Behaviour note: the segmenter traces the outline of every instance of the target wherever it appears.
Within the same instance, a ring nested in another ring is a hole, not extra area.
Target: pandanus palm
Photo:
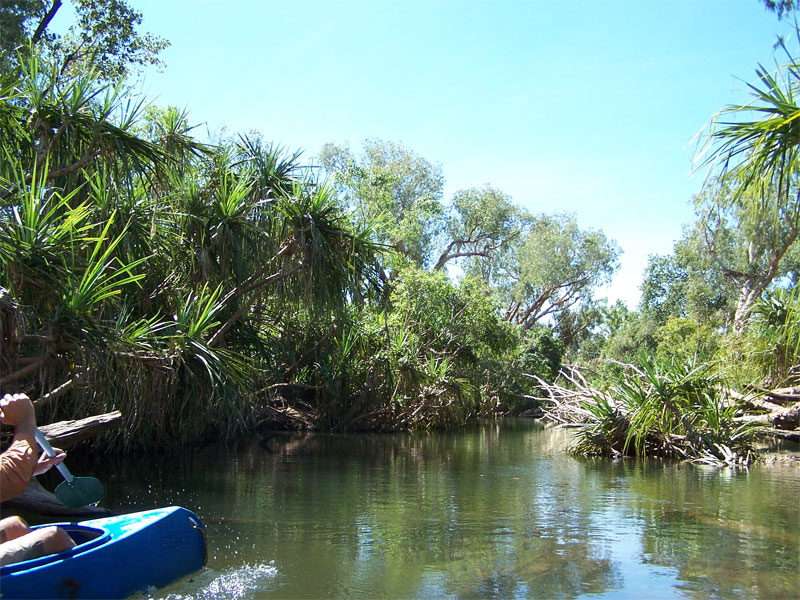
[[[97,409],[122,408],[126,421],[124,437],[135,435],[141,444],[178,434],[186,441],[206,432],[218,422],[239,425],[246,419],[265,365],[271,364],[270,347],[281,334],[282,315],[293,314],[321,329],[331,328],[329,318],[368,297],[380,297],[383,283],[378,247],[368,229],[355,229],[327,186],[307,181],[295,155],[247,137],[220,149],[195,143],[184,114],[174,110],[146,112],[141,104],[127,104],[120,89],[103,86],[90,74],[62,82],[57,67],[32,60],[18,82],[0,78],[0,125],[4,142],[0,160],[0,285],[4,301],[0,309],[3,375],[0,380],[5,389],[60,389],[43,397],[52,400],[72,387],[73,393],[52,404],[60,416],[82,416]],[[134,120],[138,114],[150,114],[143,127]],[[89,377],[92,385],[82,388],[74,382]]]
[[[248,314],[249,308],[267,294],[276,309],[288,303],[301,304],[305,310],[326,312],[341,310],[349,303],[382,296],[383,282],[379,256],[383,248],[372,240],[370,230],[354,228],[339,207],[327,186],[306,186],[295,184],[292,195],[276,197],[273,206],[274,214],[270,221],[271,229],[265,233],[275,251],[268,261],[257,265],[247,278],[229,292],[228,298],[239,307],[212,337],[212,344],[218,343],[230,328]]]
[[[755,232],[749,241],[747,265],[742,269],[727,268],[727,272],[742,287],[733,326],[739,333],[743,330],[755,301],[767,286],[780,274],[781,262],[789,248],[796,242],[800,226],[800,188],[797,183],[800,171],[800,64],[793,57],[774,76],[763,67],[757,68],[758,84],[747,84],[754,99],[748,104],[728,106],[713,120],[707,146],[701,154],[703,162],[718,178],[724,188],[730,186],[734,193],[715,193],[710,213],[722,211],[732,215],[745,235],[750,231]],[[769,244],[764,244],[765,230],[769,232]]]
[[[139,105],[123,99],[120,88],[100,84],[91,72],[66,81],[58,77],[58,66],[39,61],[34,55],[23,64],[20,75],[0,77],[0,125],[3,141],[0,161],[0,284],[14,299],[18,309],[13,324],[2,331],[3,389],[47,390],[65,380],[74,383],[76,375],[100,371],[92,366],[107,366],[113,352],[127,349],[128,344],[119,334],[128,328],[120,320],[121,314],[136,320],[125,292],[141,282],[144,261],[152,254],[149,242],[134,214],[121,216],[119,207],[127,203],[129,210],[137,204],[128,193],[166,164],[161,150],[132,133]],[[57,385],[62,394],[70,385]],[[102,389],[96,388],[94,394],[102,398]]]
[[[96,75],[90,72],[67,80],[60,77],[58,65],[41,61],[34,56],[22,64],[22,76],[15,84],[18,93],[2,98],[4,121],[13,131],[13,145],[4,144],[6,157],[16,159],[28,168],[27,179],[32,178],[33,166],[48,163],[47,181],[63,187],[79,187],[82,178],[81,171],[100,164],[113,171],[117,180],[124,181],[136,174],[152,172],[164,164],[167,158],[157,147],[132,132],[144,102],[134,102],[124,97],[121,85],[115,86],[100,83]]]

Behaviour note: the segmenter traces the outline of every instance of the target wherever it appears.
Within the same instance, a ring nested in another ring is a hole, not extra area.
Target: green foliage
[[[682,317],[686,315],[686,293],[688,270],[685,265],[680,263],[677,255],[650,255],[643,279],[641,302],[642,310],[647,312],[660,324],[664,324],[670,316],[677,317]]]
[[[738,252],[737,241],[730,235],[718,235],[716,246],[717,259],[708,252],[707,239],[702,220],[698,220],[691,226],[685,228],[682,237],[674,244],[672,254],[662,256],[650,255],[642,284],[641,310],[659,326],[664,325],[670,317],[690,318],[699,323],[706,323],[716,326],[726,326],[732,322],[739,290],[734,282],[726,276],[719,260],[726,260]]]
[[[758,364],[774,385],[793,383],[791,378],[798,375],[796,369],[800,362],[800,292],[798,286],[788,289],[778,288],[765,292],[755,305],[748,338],[752,347],[753,360]]]
[[[358,158],[346,147],[326,143],[321,151],[319,159],[322,165],[334,178],[336,188],[343,202],[353,209],[356,219],[371,226],[378,223],[374,230],[378,240],[391,246],[419,267],[430,263],[434,240],[438,234],[439,220],[443,211],[441,201],[443,178],[440,167],[432,164],[401,145],[377,140],[366,140],[363,145],[363,154]]]
[[[696,364],[702,360],[707,360],[714,356],[720,345],[719,333],[716,328],[708,324],[698,324],[696,320],[674,317],[669,317],[666,323],[659,327],[655,334],[655,339],[657,346],[657,355],[677,363]]]
[[[4,2],[0,17],[0,66],[7,71],[13,71],[19,67],[18,57],[46,54],[60,63],[61,77],[69,77],[95,70],[103,80],[116,81],[145,65],[162,65],[157,55],[170,44],[166,40],[137,31],[142,22],[142,14],[134,9],[124,0],[72,0],[75,20],[63,37],[49,32],[48,27],[62,6],[62,0],[47,3],[43,0],[11,0]]]
[[[398,390],[404,390],[405,403],[412,399],[413,382],[429,381],[427,374],[438,372],[430,367],[437,365],[440,370],[445,357],[451,379],[439,380],[439,387],[448,382],[450,392],[455,393],[453,382],[458,382],[462,408],[461,419],[488,410],[489,403],[499,401],[502,390],[495,386],[503,381],[502,373],[497,373],[495,367],[517,346],[513,329],[499,319],[497,307],[480,281],[466,278],[459,286],[455,286],[440,272],[429,273],[413,268],[402,272],[391,300],[393,307],[390,324],[396,354],[392,357],[398,365]]]
[[[528,375],[535,375],[547,381],[552,381],[556,379],[561,368],[564,351],[563,345],[550,328],[539,326],[523,332],[519,348],[520,358],[512,367]]]
[[[625,304],[619,300],[612,306],[608,306],[606,299],[599,300],[592,299],[579,305],[577,310],[567,311],[561,314],[555,329],[559,339],[569,360],[589,361],[599,357],[603,346],[611,335],[619,329],[629,312]]]
[[[743,402],[730,400],[724,396],[725,385],[715,373],[711,364],[669,360],[648,360],[642,356],[636,365],[629,365],[608,388],[598,393],[583,406],[593,417],[578,435],[573,451],[582,454],[672,457],[716,464],[747,464],[755,458],[753,438],[757,428],[746,423],[740,424],[734,419],[742,413]]]
[[[317,328],[369,301],[381,307],[384,283],[380,252],[369,229],[354,226],[326,186],[300,177],[296,154],[288,154],[247,136],[216,149],[193,141],[186,114],[170,108],[162,111],[129,104],[119,87],[109,87],[92,71],[64,79],[59,66],[34,57],[21,63],[21,80],[0,79],[0,118],[6,137],[0,159],[0,286],[5,289],[2,319],[3,351],[0,355],[4,389],[43,393],[59,388],[42,417],[71,418],[118,408],[125,414],[125,428],[115,442],[129,447],[194,441],[213,433],[232,433],[253,425],[270,401],[271,383],[288,375],[270,350],[284,344],[283,315],[296,315],[302,328]],[[40,368],[34,372],[22,366],[31,362]]]

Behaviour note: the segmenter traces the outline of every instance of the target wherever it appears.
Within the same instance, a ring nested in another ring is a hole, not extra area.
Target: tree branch
[[[31,41],[34,45],[38,43],[42,37],[49,24],[62,4],[61,0],[54,0],[51,7],[37,27],[31,39]]]
[[[84,370],[74,374],[68,381],[59,386],[37,399],[33,401],[33,405],[38,408],[43,406],[49,403],[56,398],[61,396],[74,387],[76,383],[86,375],[88,371]]]
[[[244,302],[241,308],[234,313],[212,336],[209,340],[208,345],[214,347],[219,345],[224,335],[236,321],[238,321],[249,309],[259,296],[259,294],[254,294],[251,298]],[[260,281],[248,285],[244,291],[229,295],[228,300],[229,301],[245,293],[257,290],[261,291],[267,287],[300,271],[305,268],[304,265],[300,265],[290,270],[274,274]]]
[[[47,351],[30,364],[4,377],[0,378],[0,388],[1,388],[9,383],[16,381],[36,371],[49,360],[51,356],[51,353],[48,349]]]

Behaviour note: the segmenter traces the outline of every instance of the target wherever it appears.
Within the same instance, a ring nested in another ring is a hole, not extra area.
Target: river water
[[[332,435],[284,434],[186,453],[111,460],[93,465],[106,487],[104,506],[123,513],[177,503],[199,513],[208,529],[209,563],[203,571],[167,588],[140,597],[214,600],[276,598],[800,598],[800,468],[777,465],[734,470],[664,462],[573,458],[563,452],[570,433],[543,429],[528,421],[485,422],[463,431],[425,435]]]

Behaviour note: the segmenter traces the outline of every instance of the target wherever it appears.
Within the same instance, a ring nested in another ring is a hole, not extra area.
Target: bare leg
[[[31,532],[31,530],[25,521],[21,518],[17,516],[13,516],[0,520],[0,544],[18,538]]]
[[[36,529],[27,534],[10,541],[0,544],[0,566],[40,557],[70,549],[76,544],[65,531],[57,527],[53,526]]]

